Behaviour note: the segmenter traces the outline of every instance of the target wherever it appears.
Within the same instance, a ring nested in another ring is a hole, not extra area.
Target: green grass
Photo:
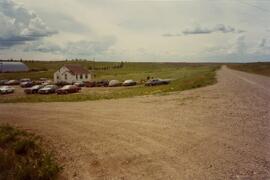
[[[127,88],[104,88],[92,90],[91,88],[87,91],[81,93],[66,95],[32,95],[14,96],[6,98],[1,98],[0,103],[32,102],[60,102],[83,101],[89,100],[110,99],[129,97],[144,95],[162,94],[175,91],[180,91],[204,86],[216,83],[216,77],[215,79],[216,70],[220,67],[217,65],[212,65],[206,64],[202,65],[198,64],[177,64],[143,63],[126,63],[123,69],[115,69],[104,71],[100,71],[96,72],[98,79],[120,79],[118,80],[133,79],[138,81],[142,80],[146,80],[146,76],[154,77],[174,79],[169,85],[165,85],[152,87],[145,87],[144,85],[140,85],[135,87]]]
[[[268,62],[261,63],[263,62],[259,63],[252,63],[236,64],[229,64],[227,65],[228,67],[233,69],[247,72],[252,73],[258,74],[266,76],[270,76],[270,63]]]
[[[56,179],[57,175],[61,169],[57,164],[54,159],[53,154],[49,153],[42,148],[40,138],[34,135],[21,130],[19,130],[8,125],[0,125],[0,179],[5,179],[28,180],[47,180]]]
[[[37,69],[42,71],[40,71],[34,72],[36,71],[28,72],[6,73],[0,73],[0,79],[13,79],[30,78],[34,80],[41,78],[48,78],[52,79],[53,77],[53,73],[59,69],[61,67],[66,64],[79,64],[86,68],[86,69],[90,69],[96,67],[96,68],[103,67],[113,67],[114,65],[118,65],[121,63],[107,62],[103,62],[83,61],[35,61],[25,61],[24,63],[31,69]]]

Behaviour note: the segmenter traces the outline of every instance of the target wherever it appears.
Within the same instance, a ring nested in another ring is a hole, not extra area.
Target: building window
[[[76,78],[78,81],[78,75],[76,73]]]
[[[83,79],[83,75],[81,73],[80,78],[81,79]]]
[[[88,75],[86,73],[85,78],[88,79]]]
[[[67,74],[65,74],[65,80],[67,80]]]
[[[57,79],[59,79],[59,76],[57,76]]]

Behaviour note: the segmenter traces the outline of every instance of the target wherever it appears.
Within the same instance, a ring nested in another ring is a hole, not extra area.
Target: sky
[[[79,58],[100,61],[133,61],[142,62],[146,61],[161,62],[237,62],[270,61],[270,1],[264,0],[146,0],[48,0],[0,0],[0,59],[11,59],[59,60]]]

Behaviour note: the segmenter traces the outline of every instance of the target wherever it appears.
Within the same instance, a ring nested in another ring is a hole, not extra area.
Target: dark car
[[[37,91],[45,86],[42,85],[35,85],[29,88],[27,88],[23,91],[27,94],[35,94],[39,92]]]
[[[95,87],[96,86],[96,82],[94,81],[87,81],[85,82],[84,83],[85,87]]]
[[[152,79],[148,80],[145,84],[145,86],[150,86],[163,85],[171,83],[170,82],[170,80],[156,79]]]
[[[5,85],[8,81],[9,80],[0,80],[0,85]]]
[[[5,85],[19,85],[20,83],[20,81],[16,80],[10,80],[6,82]]]
[[[58,88],[58,86],[54,85],[46,85],[46,86],[38,90],[38,93],[41,94],[50,94],[55,93]]]
[[[75,93],[80,91],[81,89],[81,88],[75,85],[65,85],[65,86],[56,90],[57,95],[58,94],[62,94]]]
[[[57,82],[56,85],[61,87],[66,85],[70,85],[70,84],[64,81],[59,81],[61,82]]]
[[[21,82],[20,85],[22,88],[26,88],[31,87],[35,84],[31,81],[27,81],[25,82]]]
[[[109,81],[107,80],[100,80],[96,82],[95,86],[98,87],[108,87],[109,83]]]

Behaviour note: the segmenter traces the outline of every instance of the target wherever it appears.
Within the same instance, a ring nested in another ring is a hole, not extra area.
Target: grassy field
[[[61,168],[55,163],[53,156],[42,148],[40,144],[40,139],[34,135],[21,130],[19,130],[7,125],[1,125],[0,128],[0,179],[22,179],[33,180],[44,180],[55,179],[57,175]]]
[[[175,79],[168,85],[153,87],[146,87],[142,85],[130,88],[111,88],[108,90],[107,88],[103,88],[96,90],[91,90],[91,88],[83,93],[73,94],[65,96],[54,95],[33,95],[15,96],[7,98],[1,98],[0,103],[21,102],[51,102],[74,101],[96,100],[101,99],[108,99],[128,97],[143,95],[148,95],[164,93],[175,91],[180,91],[208,85],[212,84],[216,82],[215,73],[219,66],[210,64],[194,64],[160,63],[124,63],[123,68],[103,70],[95,70],[94,72],[96,76],[95,79],[116,79],[121,80],[132,79],[138,81],[145,81],[147,77]],[[32,68],[41,67],[49,68],[47,72],[16,73],[9,73],[0,75],[0,79],[11,77],[16,78],[21,78],[25,77],[32,78],[47,77],[51,78],[54,71],[67,62],[35,62],[27,64]],[[95,68],[110,67],[120,63],[96,63],[93,65],[94,62],[77,62],[86,67],[97,67]]]
[[[266,76],[270,76],[270,64],[269,62],[266,62],[262,63],[253,63],[237,64],[229,64],[227,65],[228,67],[233,69],[247,72],[252,73],[258,74]]]

